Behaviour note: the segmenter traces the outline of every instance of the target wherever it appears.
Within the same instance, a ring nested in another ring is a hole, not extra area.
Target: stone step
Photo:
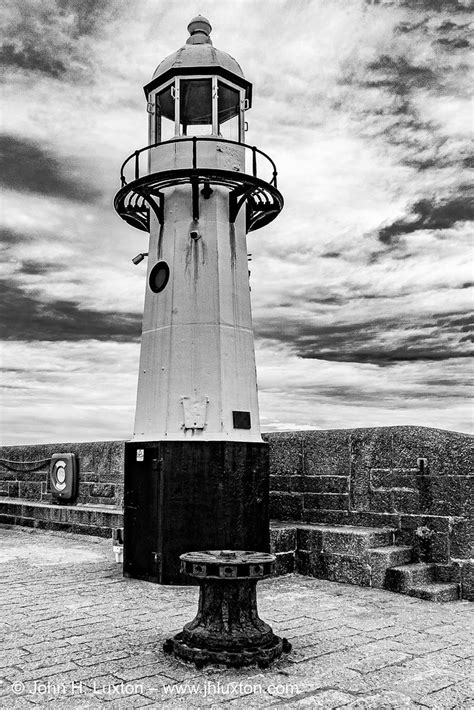
[[[297,533],[295,525],[272,523],[270,530],[270,550],[276,557],[274,572],[274,576],[278,576],[291,573],[295,571],[295,556],[297,540]]]
[[[297,529],[297,549],[321,553],[340,554],[358,557],[370,549],[393,545],[394,530],[390,528],[378,528],[351,526],[338,526],[298,524]]]
[[[0,524],[9,525],[19,525],[34,528],[67,532],[105,537],[111,537],[113,529],[123,527],[123,515],[121,510],[113,506],[80,504],[72,506],[10,498],[2,498],[0,502]]]
[[[270,548],[273,554],[292,552],[295,551],[297,544],[297,529],[295,525],[272,523],[270,529]]]
[[[410,588],[407,593],[408,595],[435,602],[447,602],[454,601],[459,599],[459,585],[456,583],[431,583]]]
[[[312,552],[304,550],[297,550],[296,555],[296,570],[301,574],[331,581],[362,586],[370,586],[370,567],[362,556],[347,555],[335,553]]]
[[[435,576],[435,563],[412,563],[389,568],[386,573],[386,577],[385,588],[389,589],[396,592],[407,594],[409,589],[428,584],[434,582]]]
[[[389,568],[407,564],[411,562],[413,550],[411,546],[400,546],[392,545],[387,547],[373,548],[368,550],[368,561],[371,572],[371,587],[384,588],[386,581],[387,571]]]

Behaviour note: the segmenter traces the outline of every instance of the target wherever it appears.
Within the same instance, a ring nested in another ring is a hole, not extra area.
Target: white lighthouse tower
[[[121,187],[115,198],[115,209],[125,221],[149,233],[148,259],[135,425],[132,441],[126,447],[125,484],[125,573],[164,582],[180,581],[176,566],[178,555],[192,548],[231,547],[266,549],[268,545],[268,453],[260,435],[246,234],[268,223],[282,210],[283,199],[277,188],[275,163],[261,150],[244,145],[245,111],[251,107],[251,87],[234,58],[212,46],[210,22],[199,15],[187,25],[190,35],[183,47],[160,63],[150,83],[145,88],[149,118],[149,145],[130,156],[122,166]]]

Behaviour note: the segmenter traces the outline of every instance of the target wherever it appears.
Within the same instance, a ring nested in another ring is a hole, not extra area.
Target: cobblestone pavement
[[[285,707],[292,708],[471,708],[468,677],[473,653],[469,630],[470,603],[464,601],[440,605],[383,591],[338,584],[292,575],[259,583],[259,614],[280,634],[292,640],[294,651],[266,672],[255,668],[239,671],[217,668],[200,670],[162,654],[162,643],[195,615],[198,591],[196,587],[165,587],[121,577],[121,565],[115,563],[110,541],[57,533],[36,532],[18,528],[4,528],[0,530],[0,560],[2,568],[1,624],[4,640],[0,652],[0,708],[98,708],[223,708]]]

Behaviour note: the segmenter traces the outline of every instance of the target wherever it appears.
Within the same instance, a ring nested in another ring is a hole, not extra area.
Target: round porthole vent
[[[170,272],[167,262],[161,261],[155,264],[150,273],[149,280],[149,284],[150,288],[154,293],[158,293],[164,290],[168,282]]]

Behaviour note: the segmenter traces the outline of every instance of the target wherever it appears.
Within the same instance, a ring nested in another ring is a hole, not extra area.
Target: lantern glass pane
[[[218,118],[219,134],[226,139],[240,141],[240,95],[239,91],[222,82],[218,81]]]
[[[156,121],[156,142],[160,142],[168,140],[175,136],[175,101],[171,92],[171,85],[156,95],[156,107],[155,111]]]
[[[202,135],[208,135],[212,133],[212,79],[182,79],[180,82],[180,129],[181,135],[195,136]]]

